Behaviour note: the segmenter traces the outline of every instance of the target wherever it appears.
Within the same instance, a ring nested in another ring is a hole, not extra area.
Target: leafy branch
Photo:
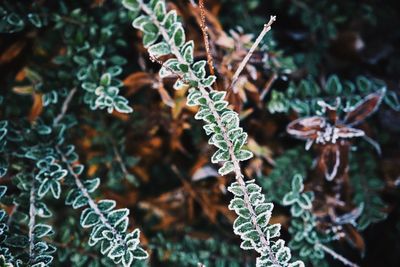
[[[193,41],[186,41],[185,32],[182,25],[178,20],[176,11],[172,10],[167,13],[164,1],[151,1],[148,5],[140,0],[126,0],[122,2],[125,7],[137,14],[141,11],[145,12],[133,21],[133,26],[144,33],[143,42],[149,53],[151,58],[158,58],[162,56],[172,54],[175,58],[168,59],[161,68],[159,73],[162,78],[173,74],[183,78],[177,80],[174,86],[175,89],[190,87],[187,103],[190,106],[200,106],[194,119],[203,120],[207,124],[203,127],[208,135],[212,135],[208,143],[219,148],[212,157],[212,163],[223,162],[223,166],[219,169],[219,174],[224,175],[234,172],[236,180],[228,189],[236,195],[228,207],[239,215],[234,224],[234,232],[240,235],[243,240],[241,247],[245,249],[254,249],[262,255],[257,260],[257,266],[303,266],[303,262],[288,263],[291,257],[289,248],[285,247],[283,239],[273,242],[272,238],[279,236],[280,224],[268,225],[273,205],[265,202],[264,196],[260,193],[261,188],[252,181],[245,183],[239,162],[251,158],[253,154],[249,151],[243,148],[247,140],[247,135],[239,125],[239,115],[228,107],[228,102],[224,100],[226,92],[213,91],[212,86],[216,79],[213,75],[206,77],[206,60],[194,62],[194,46]],[[270,28],[270,24],[276,19],[272,17],[270,22],[264,30],[265,34]]]

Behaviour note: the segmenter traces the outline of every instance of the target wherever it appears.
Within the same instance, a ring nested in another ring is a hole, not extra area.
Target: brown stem
[[[230,85],[229,89],[233,87],[237,81],[241,72],[242,72],[247,63],[254,52],[265,35],[271,30],[271,26],[274,22],[276,20],[276,16],[271,16],[269,21],[266,25],[265,23],[263,29],[252,46],[247,54],[240,64],[233,76],[231,85]]]
[[[207,32],[208,28],[206,25],[205,10],[204,4],[204,0],[200,0],[199,2],[200,14],[201,19],[200,22],[200,27],[202,31],[205,48],[207,56],[207,63],[208,63],[211,75],[215,75],[214,65],[213,60],[210,49],[209,37]]]

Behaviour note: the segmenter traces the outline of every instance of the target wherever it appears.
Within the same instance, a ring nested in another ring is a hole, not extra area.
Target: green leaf
[[[230,203],[228,207],[230,210],[234,210],[242,208],[245,208],[246,206],[245,201],[243,199],[235,197],[236,198],[233,198],[230,202]]]
[[[301,215],[304,211],[300,205],[296,203],[294,203],[291,207],[290,211],[291,211],[292,216],[297,217],[301,216]]]
[[[172,10],[168,12],[164,19],[162,23],[166,29],[170,29],[175,23],[177,20],[177,15],[176,10]]]
[[[125,208],[124,209],[120,209],[112,211],[107,215],[107,218],[111,225],[117,225],[119,221],[123,220],[129,214],[129,210]]]
[[[192,68],[197,78],[202,79],[204,79],[206,75],[206,72],[205,67],[207,63],[205,60],[201,60],[193,64]]]
[[[32,14],[28,14],[28,18],[29,20],[35,27],[40,28],[43,26],[42,20],[40,18],[38,14],[34,14],[30,13]]]
[[[128,104],[127,100],[122,97],[118,97],[114,104],[116,110],[121,113],[129,113],[133,112],[133,110]]]
[[[226,93],[226,91],[215,91],[213,90],[210,94],[211,99],[216,102],[225,99]]]
[[[73,173],[79,176],[80,175],[82,174],[84,169],[84,165],[80,164],[76,164],[78,165],[75,165],[71,168],[73,168]]]
[[[88,200],[85,196],[81,195],[79,195],[79,196],[75,198],[72,204],[73,208],[76,209],[77,209],[86,205],[87,205],[88,201]]]
[[[104,212],[108,212],[112,210],[116,205],[116,202],[113,200],[100,200],[97,204],[100,211]]]
[[[297,194],[293,192],[288,192],[284,197],[282,201],[283,205],[288,206],[286,205],[291,205],[296,202],[297,202],[298,198],[299,198],[299,194]]]
[[[148,22],[144,22],[146,23],[142,24],[143,32],[146,34],[158,35],[159,31],[158,27],[152,22],[150,21]]]
[[[0,199],[4,196],[7,190],[7,187],[2,185],[1,187],[0,185]]]
[[[279,223],[271,225],[267,227],[266,226],[265,233],[268,238],[268,240],[273,238],[278,237],[280,236],[280,232],[281,226]]]
[[[135,28],[143,31],[143,26],[144,24],[149,22],[151,21],[150,18],[144,15],[142,15],[138,17],[133,21],[132,26]]]
[[[302,192],[304,190],[303,179],[301,175],[299,174],[295,174],[297,175],[294,175],[292,182],[292,191],[295,192]]]
[[[278,261],[282,263],[286,263],[291,259],[291,255],[290,250],[288,247],[285,247],[281,249],[276,253],[276,257]]]
[[[301,261],[297,261],[292,263],[291,263],[287,266],[290,267],[305,267],[304,263]]]
[[[51,185],[51,181],[47,180],[49,179],[44,179],[46,180],[41,181],[41,183],[38,190],[38,194],[37,192],[39,198],[42,198],[49,190]]]
[[[243,224],[242,224],[239,226],[235,228],[234,229],[234,233],[238,235],[242,235],[249,231],[253,230],[253,226],[251,222],[247,222]]]
[[[147,48],[149,47],[157,41],[159,35],[154,33],[149,32],[145,32],[147,33],[144,33],[143,40],[143,44],[145,48]]]
[[[133,256],[135,259],[142,260],[148,258],[148,253],[146,251],[139,247],[137,247],[133,252]]]
[[[342,85],[339,80],[339,78],[335,75],[333,75],[329,77],[327,82],[326,84],[326,88],[328,93],[334,96],[337,96],[341,94],[342,92]]]
[[[229,151],[224,150],[222,149],[218,149],[213,155],[211,159],[212,164],[213,163],[217,163],[223,161],[221,162],[227,161],[231,158],[230,157]]]
[[[95,225],[100,221],[99,219],[99,215],[95,213],[92,209],[87,208],[82,212],[80,220],[80,223],[82,227],[87,228],[91,227]]]
[[[185,41],[185,33],[183,28],[180,24],[175,30],[173,34],[173,39],[175,46],[180,47],[184,45]]]
[[[262,214],[266,212],[272,212],[274,206],[273,203],[264,203],[260,204],[255,207],[255,211],[257,215]]]
[[[157,20],[161,22],[165,17],[166,13],[166,9],[165,2],[163,1],[158,1],[154,9],[154,13],[157,18]]]
[[[53,179],[58,181],[59,180],[63,179],[68,173],[66,170],[60,170],[53,172],[50,174],[52,178]]]
[[[50,190],[54,198],[59,199],[61,192],[61,186],[60,182],[56,181],[51,181],[51,183]]]
[[[258,215],[257,215],[256,219],[257,223],[260,227],[264,227],[265,226],[269,223],[272,213],[268,211],[263,213],[262,213]]]
[[[235,155],[238,161],[244,161],[249,159],[253,157],[253,153],[247,150],[242,149],[242,150],[238,151],[240,152],[235,152]]]
[[[239,186],[232,186],[232,185],[228,187],[228,191],[230,191],[232,193],[236,196],[243,196],[243,191],[241,187]]]
[[[105,73],[101,76],[100,81],[100,85],[105,86],[109,86],[111,83],[111,74],[109,73]]]
[[[34,228],[33,233],[36,238],[43,238],[41,237],[52,235],[53,233],[51,226],[44,224],[36,224]]]
[[[311,200],[307,194],[301,194],[300,199],[299,197],[297,203],[304,209],[308,209],[308,210],[312,208],[312,204]]]
[[[134,259],[133,253],[131,251],[127,251],[122,258],[122,263],[124,267],[126,266],[127,267],[131,266]]]
[[[250,240],[256,243],[260,240],[260,238],[259,234],[257,230],[251,230],[247,232],[242,235],[242,238],[245,240]]]
[[[188,41],[181,49],[181,51],[183,55],[183,57],[187,63],[188,64],[192,64],[194,60],[194,54],[193,56],[194,48],[194,43],[191,39],[191,41]]]
[[[369,93],[371,91],[372,85],[371,81],[365,77],[361,76],[359,78],[358,76],[356,82],[358,89],[359,89],[361,93]]]
[[[234,170],[234,166],[233,162],[229,161],[225,162],[223,166],[220,169],[219,167],[218,173],[223,176],[224,175],[225,175],[233,171]]]
[[[125,247],[122,245],[117,244],[113,246],[108,254],[108,258],[109,256],[112,260],[113,259],[123,256],[125,252]]]
[[[137,0],[122,0],[122,5],[129,10],[132,11],[136,12],[137,11],[140,9],[139,1]]]
[[[167,55],[171,53],[170,47],[167,43],[163,42],[161,42],[156,44],[155,44],[151,46],[148,48],[148,52],[154,57],[157,58],[162,56]]]
[[[36,208],[37,214],[38,216],[44,218],[48,218],[52,216],[52,213],[48,208],[45,203],[41,202],[37,202],[36,204]]]
[[[99,178],[95,178],[93,179],[85,180],[83,183],[87,191],[90,193],[94,192],[98,187],[100,184],[100,180]]]
[[[202,80],[202,84],[206,87],[211,87],[212,85],[216,80],[216,76],[212,75],[211,75],[205,79]]]
[[[105,239],[101,241],[101,246],[100,251],[103,255],[109,252],[113,245],[109,240]]]
[[[120,232],[125,232],[127,230],[129,222],[129,218],[127,217],[124,218],[114,225],[115,229]]]
[[[390,106],[393,110],[398,111],[400,111],[400,101],[397,95],[394,91],[387,91],[387,92],[384,98],[385,103]]]
[[[241,248],[244,250],[253,250],[254,248],[254,243],[251,241],[249,240],[245,240],[241,242],[240,247]]]

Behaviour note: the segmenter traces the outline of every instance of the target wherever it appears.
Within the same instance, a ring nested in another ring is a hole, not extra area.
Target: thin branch
[[[234,74],[232,80],[230,87],[228,89],[232,88],[235,84],[237,81],[239,76],[245,67],[254,52],[264,37],[271,29],[271,25],[275,22],[276,18],[276,16],[271,16],[269,21],[266,25],[265,23],[263,29],[252,46],[247,54],[240,64],[238,68]]]
[[[352,262],[343,256],[339,254],[333,250],[326,246],[320,243],[320,244],[317,245],[324,251],[329,254],[335,259],[341,261],[344,265],[352,267],[358,267],[360,266]]]
[[[77,90],[76,88],[73,88],[69,93],[68,95],[64,101],[62,106],[61,111],[54,120],[53,124],[56,125],[58,124],[65,115],[68,109],[70,103],[73,97]]]
[[[29,262],[32,262],[34,257],[34,244],[35,246],[34,239],[34,229],[36,221],[35,222],[36,216],[36,209],[35,205],[36,201],[35,194],[35,180],[33,179],[31,184],[30,195],[29,218],[30,217],[28,225],[29,231],[28,235],[29,239]]]
[[[129,171],[128,171],[126,166],[124,162],[123,161],[122,157],[117,148],[117,146],[114,140],[110,138],[110,140],[112,144],[113,151],[115,156],[115,159],[120,166],[121,169],[125,176],[126,178],[129,174],[130,175]]]
[[[208,63],[211,75],[215,75],[214,65],[212,55],[211,55],[209,39],[208,32],[207,33],[208,28],[206,25],[205,9],[204,4],[204,0],[199,0],[200,16],[201,18],[200,23],[200,27],[202,31],[205,48],[207,56],[207,63]]]
[[[260,95],[260,100],[263,100],[264,98],[270,90],[271,87],[275,80],[276,80],[278,76],[274,71],[271,76],[266,83],[266,84],[261,94]]]

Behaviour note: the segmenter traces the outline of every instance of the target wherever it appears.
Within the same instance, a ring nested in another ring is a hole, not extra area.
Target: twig
[[[60,114],[55,118],[53,124],[56,125],[58,124],[65,115],[68,109],[70,103],[73,97],[77,90],[76,88],[73,88],[69,93],[64,102],[62,106]]]
[[[207,62],[209,66],[210,72],[211,75],[215,75],[214,65],[213,60],[210,49],[209,39],[208,32],[207,34],[208,27],[206,26],[205,9],[204,4],[204,0],[200,0],[199,2],[200,14],[201,19],[200,22],[200,27],[202,31],[205,48],[207,56]]]
[[[252,46],[247,54],[241,63],[236,71],[233,76],[231,85],[228,89],[232,88],[235,84],[236,83],[239,76],[243,70],[252,55],[265,35],[271,30],[271,25],[275,22],[276,18],[276,16],[271,16],[269,21],[266,25],[265,23],[263,29]]]
[[[31,184],[30,195],[29,218],[30,217],[28,225],[29,231],[28,235],[29,239],[29,262],[32,263],[34,255],[34,245],[35,247],[34,240],[34,235],[35,219],[36,215],[35,200],[35,180],[33,179]]]
[[[317,245],[324,251],[329,254],[335,259],[341,261],[344,265],[352,267],[358,267],[360,266],[352,262],[328,247],[320,243],[320,244]]]
[[[112,144],[113,151],[115,156],[115,159],[120,166],[120,167],[122,171],[125,176],[125,178],[129,176],[130,174],[124,162],[123,161],[122,157],[117,148],[117,146],[115,142],[111,137],[110,140]]]
[[[266,84],[261,94],[260,95],[260,100],[263,100],[267,93],[269,92],[272,85],[277,78],[278,76],[274,71],[273,73],[266,83]]]

